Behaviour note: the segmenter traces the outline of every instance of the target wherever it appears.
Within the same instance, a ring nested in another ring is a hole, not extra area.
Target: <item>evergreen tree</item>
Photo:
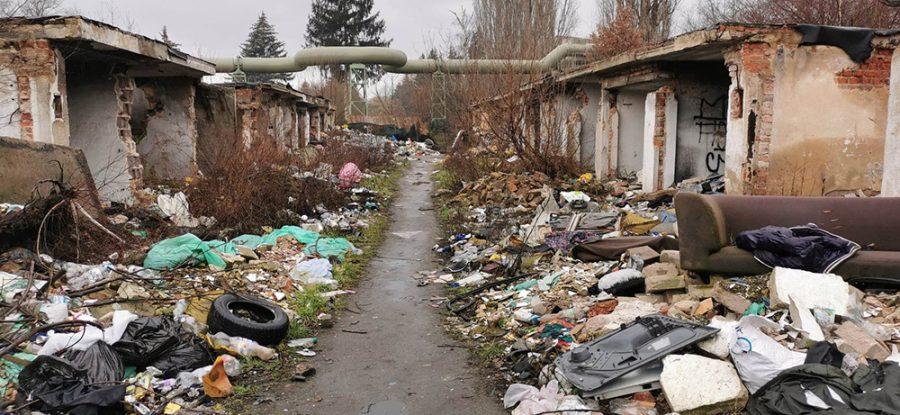
[[[162,30],[160,34],[161,41],[170,47],[174,49],[178,49],[181,45],[181,44],[174,42],[169,36],[167,30],[167,26],[163,26]]]
[[[274,27],[269,23],[264,11],[253,26],[247,40],[241,45],[241,57],[248,57],[276,58],[287,56],[284,47],[284,42],[278,40]],[[260,82],[281,81],[287,84],[293,77],[293,73],[247,73],[247,81],[252,82]]]
[[[382,38],[385,28],[384,20],[380,17],[379,12],[373,12],[374,0],[313,0],[312,7],[305,38],[308,46],[390,46],[391,40]],[[341,65],[328,67],[322,70],[341,81],[346,80],[347,68]],[[368,73],[371,78],[380,78],[382,71],[372,66]]]

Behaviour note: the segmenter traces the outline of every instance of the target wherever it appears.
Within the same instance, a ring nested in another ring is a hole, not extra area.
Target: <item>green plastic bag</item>
[[[336,257],[341,261],[343,261],[346,253],[355,249],[355,248],[346,238],[321,238],[311,243],[306,245],[303,252],[309,255],[317,255],[324,258]]]
[[[184,235],[163,240],[154,245],[148,253],[144,261],[144,267],[157,270],[171,270],[192,260],[207,264],[216,268],[224,269],[227,263],[216,252],[214,246],[226,253],[236,253],[234,246],[221,241],[204,242],[195,235],[189,233]]]

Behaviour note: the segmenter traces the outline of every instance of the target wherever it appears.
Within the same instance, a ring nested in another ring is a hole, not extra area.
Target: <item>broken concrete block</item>
[[[809,308],[819,308],[832,309],[837,315],[847,315],[847,310],[851,301],[850,287],[841,277],[833,274],[820,274],[800,270],[776,267],[769,276],[768,286],[770,291],[771,309],[789,308],[791,298]]]
[[[631,248],[626,251],[629,257],[639,257],[645,262],[643,263],[648,263],[660,257],[660,254],[651,248],[647,246],[641,246],[639,247]]]
[[[693,314],[695,317],[702,316],[706,314],[712,310],[714,306],[712,298],[707,298],[699,303],[693,310]]]
[[[846,321],[835,330],[835,335],[842,341],[838,342],[838,349],[845,353],[856,353],[871,359],[875,359],[883,362],[891,353],[887,347],[873,338],[864,330],[852,322]]]
[[[639,294],[635,294],[635,298],[642,301],[649,303],[654,304],[665,302],[665,296],[657,294],[637,293]],[[898,316],[900,316],[900,312],[898,312]]]
[[[679,273],[678,269],[674,264],[666,263],[656,263],[643,268],[645,280],[646,291],[651,293],[677,289],[682,289],[686,287],[685,275]]]
[[[701,301],[705,299],[714,297],[714,291],[715,287],[712,285],[697,285],[687,284],[686,290],[688,295],[692,300]]]
[[[750,307],[751,301],[737,294],[731,292],[725,289],[721,281],[715,285],[712,296],[717,303],[722,304],[725,308],[738,314],[743,314],[746,309]]]
[[[702,341],[697,345],[700,349],[712,355],[724,360],[728,360],[730,353],[730,345],[735,334],[735,328],[738,324],[738,322],[727,319],[721,316],[716,316],[710,321],[709,326],[718,328],[719,332],[713,337]]]
[[[660,380],[665,396],[673,411],[683,415],[736,413],[740,412],[746,405],[749,395],[733,365],[729,362],[692,355],[668,355],[663,360],[664,366]]]
[[[670,290],[663,293],[663,294],[667,303],[672,304],[684,301],[696,300],[690,296],[685,290]]]
[[[660,253],[660,262],[669,263],[673,264],[680,267],[680,251],[674,250],[665,250]]]
[[[245,258],[252,259],[260,259],[256,253],[253,249],[246,246],[240,245],[236,245],[235,248],[237,254]]]

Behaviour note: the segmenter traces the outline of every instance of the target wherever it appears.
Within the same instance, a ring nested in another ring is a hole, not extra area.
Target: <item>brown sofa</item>
[[[678,219],[679,245],[682,268],[702,274],[751,275],[766,273],[769,269],[757,261],[750,252],[739,249],[733,243],[735,236],[743,231],[757,229],[768,225],[788,227],[813,223],[825,230],[858,243],[863,248],[832,271],[847,280],[861,285],[900,286],[900,198],[844,198],[757,196],[711,196],[684,192],[676,195],[675,204]]]

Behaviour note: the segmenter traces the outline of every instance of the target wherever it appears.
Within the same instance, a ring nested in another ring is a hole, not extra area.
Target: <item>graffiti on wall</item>
[[[699,129],[699,142],[706,144],[707,151],[705,155],[705,163],[708,173],[713,174],[721,174],[725,163],[724,154],[725,154],[726,130],[727,93],[710,102],[704,98],[700,98],[700,111],[699,115],[694,117],[695,122]]]

